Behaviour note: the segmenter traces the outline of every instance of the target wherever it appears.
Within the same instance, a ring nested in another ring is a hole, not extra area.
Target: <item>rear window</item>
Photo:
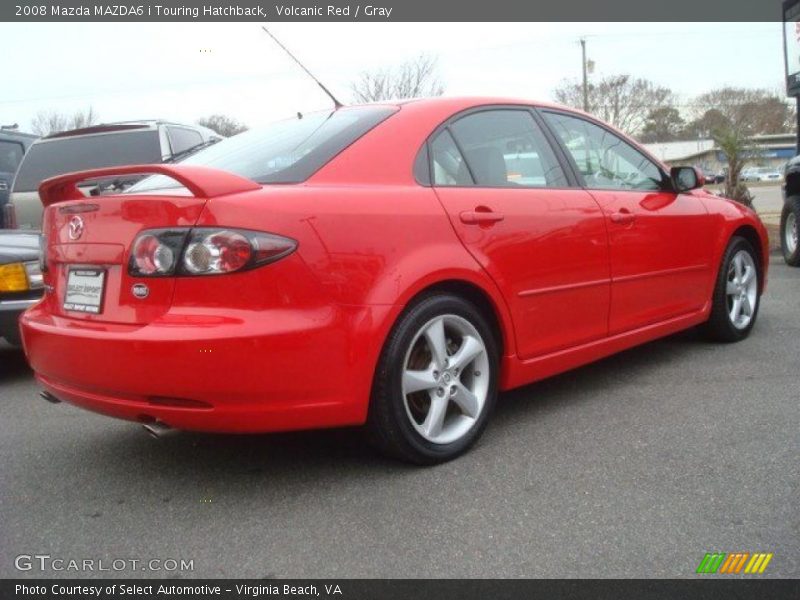
[[[212,167],[237,174],[262,184],[275,183],[298,183],[306,180],[339,153],[381,122],[397,111],[397,107],[377,106],[364,106],[308,114],[245,132],[219,142],[184,159],[179,163]],[[158,175],[149,177],[128,189],[126,193],[137,193],[181,187],[168,177]]]
[[[5,141],[0,141],[0,172],[9,173],[15,173],[23,156],[24,152],[22,144],[17,142]]]
[[[19,168],[13,187],[15,192],[35,191],[43,179],[75,171],[121,165],[160,163],[162,158],[157,130],[108,133],[86,136],[58,138],[32,145]]]
[[[178,154],[186,151],[202,143],[203,139],[199,132],[190,129],[177,127],[168,127],[167,129],[172,152],[174,154]]]

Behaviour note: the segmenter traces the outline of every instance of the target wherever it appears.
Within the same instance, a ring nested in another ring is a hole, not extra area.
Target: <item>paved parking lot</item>
[[[750,190],[754,197],[753,204],[756,210],[761,214],[780,214],[783,207],[783,200],[782,189],[780,185],[763,185],[761,186],[751,185]]]
[[[768,292],[753,336],[741,345],[712,346],[690,331],[502,396],[491,427],[472,453],[450,464],[426,469],[408,467],[375,456],[352,430],[248,437],[183,434],[153,441],[136,426],[41,401],[20,353],[0,347],[0,577],[43,575],[14,570],[15,555],[44,554],[67,559],[191,559],[195,568],[184,577],[690,577],[706,551],[774,552],[765,576],[800,577],[800,411],[798,379],[800,348],[800,273],[774,258]],[[177,575],[123,571],[122,575]],[[45,572],[49,578],[76,573]]]

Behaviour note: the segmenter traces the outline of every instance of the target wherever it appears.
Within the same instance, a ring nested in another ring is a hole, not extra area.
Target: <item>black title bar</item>
[[[99,2],[95,0],[63,0],[52,2],[29,0],[3,0],[0,4],[0,21],[18,22],[73,21],[123,22],[148,21],[279,21],[452,22],[499,22],[510,21],[543,22],[562,21],[627,22],[668,21],[691,22],[729,22],[782,21],[782,0],[570,0],[563,2],[544,0],[378,0],[374,2],[356,2],[344,0],[325,0],[317,2],[307,0],[262,2],[246,0],[160,0],[144,2],[138,0]],[[709,29],[709,48],[714,46],[714,30]]]
[[[502,600],[516,598],[551,600],[566,598],[573,600],[614,600],[633,598],[640,600],[747,599],[796,600],[800,593],[800,583],[796,580],[772,580],[700,576],[690,580],[375,580],[78,580],[0,580],[0,597],[4,600],[31,598],[43,600],[81,600],[94,597],[99,600],[165,598],[189,598],[193,600],[283,599],[322,598],[328,600],[407,600],[412,598],[416,600]]]

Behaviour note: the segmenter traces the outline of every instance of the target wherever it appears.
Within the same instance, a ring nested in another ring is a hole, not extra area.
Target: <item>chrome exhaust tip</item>
[[[146,423],[142,425],[147,434],[157,439],[178,431],[159,421],[155,421],[151,423]]]
[[[40,397],[50,403],[55,404],[61,403],[61,400],[60,400],[48,392],[46,391],[40,391],[39,394]]]

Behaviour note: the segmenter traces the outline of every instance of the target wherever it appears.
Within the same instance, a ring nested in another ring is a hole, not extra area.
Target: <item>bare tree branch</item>
[[[98,116],[90,105],[85,111],[77,111],[71,116],[55,111],[40,111],[32,121],[31,126],[32,131],[40,136],[44,136],[65,131],[92,126],[98,122]]]
[[[197,120],[197,124],[208,128],[225,137],[229,137],[248,130],[248,126],[233,118],[220,114],[215,114]]]
[[[414,59],[404,62],[400,66],[362,72],[357,80],[351,83],[350,88],[355,103],[362,103],[398,99],[421,97],[439,96],[444,93],[444,87],[438,74],[437,59],[428,55],[422,54]]]
[[[671,90],[644,79],[636,79],[624,74],[604,77],[597,82],[589,84],[589,112],[629,134],[637,134],[642,130],[651,111],[658,108],[671,106],[675,97]],[[583,108],[582,84],[565,80],[553,93],[557,102],[577,108]]]
[[[757,88],[752,89],[744,88],[725,87],[708,92],[697,97],[693,103],[694,124],[701,130],[704,126],[709,134],[726,124],[749,135],[784,133],[794,129],[796,116],[794,107],[786,103],[784,99],[775,92]]]

